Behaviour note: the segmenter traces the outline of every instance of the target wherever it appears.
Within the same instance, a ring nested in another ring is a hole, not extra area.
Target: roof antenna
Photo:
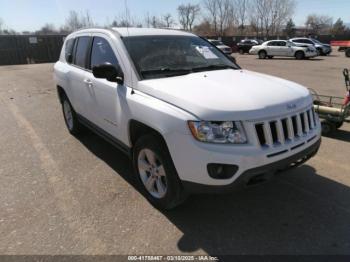
[[[129,28],[130,14],[129,12],[127,0],[124,0],[125,9],[125,13],[126,27],[128,36],[127,41],[127,46],[128,44],[130,35]],[[131,87],[132,91],[131,89],[131,95],[135,94],[133,84],[134,84],[133,81],[133,76],[132,67],[130,67],[130,71],[131,83],[132,86]]]

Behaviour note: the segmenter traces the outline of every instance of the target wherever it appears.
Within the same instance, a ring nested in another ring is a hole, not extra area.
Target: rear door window
[[[94,37],[91,54],[91,58],[90,69],[91,69],[95,66],[108,63],[113,65],[116,66],[118,65],[118,61],[113,50],[107,40],[101,37]]]
[[[75,56],[74,64],[82,68],[86,68],[86,64],[88,51],[89,50],[91,37],[85,36],[81,37],[78,38],[78,39]]]

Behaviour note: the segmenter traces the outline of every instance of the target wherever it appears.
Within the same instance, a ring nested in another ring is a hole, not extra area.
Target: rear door
[[[91,36],[87,35],[76,37],[75,43],[72,60],[68,74],[70,90],[72,96],[69,96],[74,109],[77,113],[85,117],[85,118],[89,118],[89,114],[86,105],[86,100],[88,96],[88,84],[86,83],[87,65],[87,57],[91,42]]]

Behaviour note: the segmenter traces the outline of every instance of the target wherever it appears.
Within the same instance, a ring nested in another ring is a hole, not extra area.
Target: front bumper
[[[220,186],[216,186],[206,185],[185,181],[183,183],[184,188],[187,192],[194,193],[212,193],[210,194],[219,193],[227,193],[239,188],[243,188],[247,186],[248,182],[255,178],[259,177],[264,176],[264,178],[271,177],[275,174],[291,167],[295,167],[300,165],[304,163],[311,158],[316,155],[320,147],[321,143],[321,138],[318,141],[300,152],[287,158],[283,159],[279,161],[247,170],[241,174],[239,178],[232,183],[227,185]]]
[[[249,52],[249,54],[253,55],[257,55],[258,54],[258,50],[254,49],[250,49]]]
[[[324,55],[328,55],[332,53],[332,48],[328,47],[324,47],[323,46],[322,51]]]
[[[171,156],[180,179],[184,183],[200,184],[206,186],[221,187],[225,187],[235,183],[239,180],[241,176],[246,176],[246,171],[269,165],[273,165],[278,162],[293,157],[299,158],[299,154],[315,145],[321,138],[321,128],[319,123],[316,128],[306,135],[293,141],[284,144],[280,146],[268,148],[262,147],[260,145],[254,129],[246,126],[247,136],[251,138],[250,144],[242,145],[223,145],[202,143],[195,140],[191,134],[182,134],[175,132],[169,133],[164,136]],[[209,164],[230,165],[234,165],[238,167],[238,171],[230,178],[224,179],[215,179],[210,176],[207,169]],[[247,123],[247,125],[253,125],[256,123]]]
[[[305,52],[305,56],[309,58],[316,57],[319,55],[317,51],[312,52],[308,51],[310,52]]]

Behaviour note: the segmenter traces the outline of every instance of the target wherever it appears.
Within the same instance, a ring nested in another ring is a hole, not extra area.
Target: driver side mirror
[[[95,66],[92,68],[92,72],[95,78],[102,79],[106,79],[106,80],[111,82],[115,82],[119,84],[123,84],[124,82],[124,74],[120,66],[119,65],[115,66],[111,64],[107,63],[106,64],[102,64],[97,66]]]

